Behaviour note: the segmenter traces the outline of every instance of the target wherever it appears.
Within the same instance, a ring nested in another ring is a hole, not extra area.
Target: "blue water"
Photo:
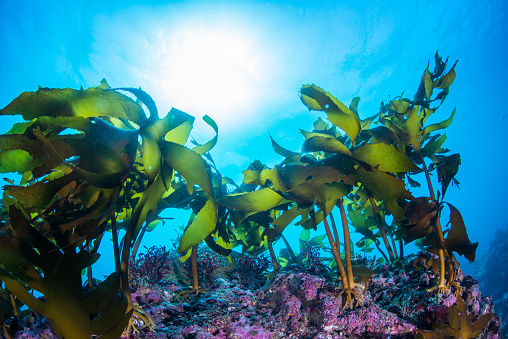
[[[35,91],[37,86],[78,88],[98,85],[104,77],[112,87],[141,87],[152,95],[162,115],[173,106],[197,117],[192,135],[198,142],[206,142],[214,133],[200,118],[207,113],[219,124],[219,142],[211,154],[222,173],[238,182],[243,178],[241,173],[254,158],[272,166],[282,159],[272,150],[268,132],[284,147],[298,151],[303,139],[298,128],[310,130],[319,113],[308,111],[299,100],[298,91],[303,84],[314,83],[332,93],[347,105],[354,96],[361,96],[359,111],[363,118],[377,113],[381,101],[405,92],[410,99],[418,87],[422,72],[437,50],[454,61],[458,58],[457,77],[435,121],[446,119],[455,106],[458,110],[453,123],[447,131],[446,147],[461,154],[462,162],[457,178],[462,185],[449,188],[446,198],[462,212],[471,240],[479,243],[478,254],[484,253],[496,229],[508,225],[505,194],[508,190],[506,171],[508,112],[506,108],[507,78],[508,7],[506,1],[388,1],[329,2],[311,1],[174,1],[14,1],[0,0],[0,108],[24,91]],[[175,220],[147,235],[143,245],[164,244],[174,235],[173,227],[186,223],[187,212],[167,211]],[[112,270],[109,242],[101,244],[104,254],[98,274],[107,274]],[[2,117],[0,132],[5,132],[15,120],[11,117]]]

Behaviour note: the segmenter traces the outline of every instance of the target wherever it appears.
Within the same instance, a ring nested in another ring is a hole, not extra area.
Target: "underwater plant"
[[[325,237],[334,259],[327,259],[339,282],[337,310],[355,309],[369,302],[366,291],[372,276],[379,271],[356,265],[350,234],[350,225],[364,237],[358,244],[367,253],[373,243],[391,265],[400,265],[404,256],[403,245],[415,241],[434,256],[417,258],[422,266],[435,272],[439,278],[438,284],[429,289],[447,295],[453,287],[458,300],[463,290],[458,283],[459,267],[454,252],[473,261],[477,244],[470,243],[461,214],[454,206],[443,200],[450,183],[455,183],[460,161],[459,154],[448,155],[442,146],[447,137],[433,132],[449,127],[455,113],[442,122],[428,125],[426,120],[443,104],[455,77],[455,65],[445,74],[447,63],[436,53],[434,71],[425,70],[414,98],[395,97],[371,117],[361,120],[358,110],[359,98],[354,98],[348,107],[317,85],[304,85],[300,91],[301,100],[309,110],[324,112],[329,123],[317,118],[312,132],[301,130],[304,140],[300,152],[289,151],[271,139],[274,151],[285,159],[272,168],[254,160],[244,172],[243,184],[237,185],[230,179],[222,176],[209,153],[217,141],[218,127],[208,115],[203,119],[216,133],[207,143],[186,147],[195,118],[174,108],[161,119],[155,104],[146,92],[133,88],[112,88],[104,81],[98,86],[84,90],[39,88],[38,92],[25,92],[0,111],[0,115],[21,115],[25,120],[0,137],[0,171],[21,173],[19,184],[9,181],[0,204],[0,278],[3,283],[0,304],[0,321],[12,316],[21,304],[44,316],[56,334],[65,338],[117,338],[122,334],[137,333],[139,326],[155,327],[150,315],[131,299],[131,279],[144,279],[149,283],[160,282],[167,269],[169,254],[162,248],[135,259],[145,233],[153,231],[163,220],[160,213],[169,207],[190,209],[189,220],[177,244],[181,262],[190,258],[192,285],[176,297],[202,293],[213,286],[214,271],[233,261],[231,255],[234,247],[241,247],[244,254],[253,255],[234,262],[241,274],[261,285],[259,278],[270,266],[265,251],[269,252],[273,271],[268,280],[277,281],[276,275],[293,263],[314,274],[329,277],[320,255]],[[93,284],[92,267],[99,257],[98,249],[106,231],[112,234],[115,270],[106,280]],[[304,230],[299,254],[295,254],[283,233],[291,224]],[[430,196],[414,197],[409,189],[420,184],[414,179],[424,175]],[[280,239],[286,242],[287,254],[276,258],[272,244]],[[451,332],[457,330],[455,313],[466,314],[459,304],[450,315]],[[309,240],[308,230],[318,228],[322,223],[326,234]],[[436,192],[430,178],[431,172],[436,172],[441,189]],[[443,227],[441,222],[444,206],[450,211],[449,222]],[[482,328],[467,317],[473,335]],[[334,218],[336,210],[340,216],[341,236]],[[325,284],[324,279],[306,276],[308,280]],[[197,249],[202,242],[214,253]],[[89,284],[83,287],[82,276],[86,272]],[[135,95],[136,102],[119,91]],[[34,291],[43,295],[40,299],[32,295]]]
[[[153,101],[143,90],[127,88],[111,89],[104,80],[101,85],[84,90],[39,88],[38,92],[25,92],[0,111],[1,115],[21,115],[26,121],[16,125],[5,135],[0,136],[0,166],[3,172],[17,172],[21,174],[19,186],[12,183],[4,188],[2,226],[0,237],[0,276],[7,289],[28,307],[45,316],[56,333],[65,338],[84,338],[99,334],[103,338],[118,338],[132,318],[143,314],[134,309],[130,295],[128,276],[128,262],[143,225],[148,228],[155,221],[164,201],[182,185],[191,194],[196,184],[213,197],[207,164],[200,154],[205,153],[214,145],[214,141],[194,147],[194,151],[183,146],[188,137],[194,118],[174,108],[161,120]],[[91,267],[99,256],[98,249],[105,230],[112,230],[116,271],[95,287],[91,282]],[[186,231],[180,240],[180,247],[189,248],[203,240],[206,235],[190,235]],[[139,103],[117,92],[119,90],[131,92],[145,104],[149,111],[148,118]],[[83,293],[81,275],[84,268],[88,268],[89,292]],[[211,198],[204,211],[213,217],[216,206]],[[118,228],[125,228],[126,232],[121,249],[118,240]],[[44,295],[45,301],[41,301],[30,294],[31,289]],[[180,175],[178,182],[174,182],[176,169]],[[207,118],[209,124],[216,127],[212,120]]]
[[[446,64],[436,51],[435,59],[436,65],[432,73],[426,67],[418,90],[413,100],[397,97],[388,104],[381,104],[380,112],[367,119],[360,119],[358,112],[359,98],[353,98],[349,108],[332,95],[315,85],[304,85],[300,91],[302,102],[311,110],[325,112],[331,128],[320,119],[316,120],[313,132],[301,131],[305,139],[300,153],[287,150],[271,139],[274,151],[286,158],[273,169],[244,170],[244,182],[272,190],[288,201],[292,201],[303,219],[297,224],[317,226],[322,220],[333,253],[342,284],[342,291],[346,296],[345,309],[361,304],[360,289],[356,286],[352,266],[348,216],[345,208],[347,204],[352,225],[371,243],[376,243],[381,238],[389,254],[386,258],[391,261],[396,259],[394,235],[407,244],[420,238],[426,249],[440,256],[438,293],[447,293],[454,284],[457,263],[453,256],[453,251],[473,261],[476,245],[470,242],[460,213],[452,204],[446,203],[450,210],[450,229],[444,232],[441,226],[440,217],[444,204],[442,199],[450,182],[454,182],[460,160],[459,155],[443,156],[448,150],[441,148],[447,136],[433,135],[433,132],[448,127],[452,122],[455,110],[449,118],[440,123],[425,125],[427,118],[437,110],[449,93],[449,88],[455,77],[455,65],[445,74]],[[431,196],[415,198],[405,186],[418,185],[410,176],[424,173]],[[345,265],[342,263],[337,229],[332,214],[330,227],[327,219],[335,206],[339,209],[343,231]],[[430,171],[437,171],[442,188],[436,197],[430,178]],[[392,215],[394,224],[388,228],[385,221],[385,215]],[[425,158],[432,159],[432,165],[426,166]],[[441,90],[436,96],[432,96],[434,90]],[[374,228],[379,229],[378,234],[372,233]],[[440,105],[430,108],[438,100]],[[374,123],[383,125],[371,128]],[[401,257],[403,251],[399,240]]]
[[[154,285],[162,281],[172,269],[170,262],[170,251],[166,250],[165,246],[154,246],[149,248],[145,248],[145,252],[141,253],[139,257],[135,259],[131,259],[129,262],[129,278],[131,289],[135,283],[139,285],[145,284]]]

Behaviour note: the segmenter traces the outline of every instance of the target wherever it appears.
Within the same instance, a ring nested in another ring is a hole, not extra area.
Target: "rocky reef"
[[[134,333],[126,334],[122,338],[177,338],[181,339],[226,338],[258,339],[283,338],[412,338],[425,330],[429,332],[439,323],[451,326],[449,317],[460,297],[467,308],[467,317],[473,323],[485,314],[492,314],[487,324],[477,338],[503,338],[501,320],[495,313],[492,297],[483,297],[477,281],[460,270],[455,281],[458,289],[463,291],[460,295],[438,295],[428,289],[435,285],[438,279],[432,270],[428,270],[420,264],[422,258],[432,258],[431,254],[424,252],[410,256],[391,264],[381,263],[365,257],[356,257],[357,262],[376,270],[360,300],[361,304],[353,309],[343,309],[345,294],[339,295],[337,282],[324,276],[311,274],[298,265],[288,265],[277,274],[269,276],[269,280],[260,288],[256,287],[256,281],[266,281],[266,277],[259,272],[249,277],[250,285],[238,273],[246,268],[246,256],[234,255],[235,268],[228,266],[227,262],[212,252],[207,252],[200,256],[200,265],[214,265],[212,277],[205,292],[197,294],[185,294],[188,286],[177,282],[189,279],[183,276],[187,270],[174,253],[168,256],[169,251],[152,251],[148,253],[166,253],[171,264],[162,280],[154,282],[135,281],[132,293],[133,300],[152,320],[154,324],[147,324],[139,317]],[[19,330],[14,338],[56,338],[46,324],[44,318],[35,316],[27,325],[32,327]],[[454,338],[433,332],[432,338]]]

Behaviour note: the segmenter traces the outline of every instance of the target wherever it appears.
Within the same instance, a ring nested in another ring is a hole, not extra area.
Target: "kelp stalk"
[[[340,211],[343,229],[344,237],[344,243],[345,257],[347,273],[349,285],[349,288],[352,289],[354,288],[354,278],[352,269],[351,254],[351,247],[350,240],[349,227],[346,214],[343,203],[343,199],[339,199],[338,206]]]
[[[384,243],[389,255],[391,262],[395,259],[394,253],[390,244],[388,240],[384,226],[384,223],[376,203],[373,197],[369,196],[369,200],[373,209],[374,213],[374,216],[376,221]]]
[[[323,205],[323,212],[325,216],[324,219],[324,223],[326,234],[327,235],[334,258],[336,261],[339,273],[343,283],[343,287],[349,286],[348,279],[344,266],[340,257],[340,250],[338,246],[336,245],[326,217],[326,211],[324,203]]]
[[[332,226],[333,231],[335,238],[335,245],[336,245],[339,252],[340,254],[340,249],[339,247],[340,245],[338,233],[335,221],[332,213],[330,213],[330,219]]]
[[[280,270],[280,266],[278,262],[274,251],[272,242],[270,241],[268,241],[268,237],[266,237],[267,239],[268,247],[274,270],[274,272],[278,272]]]
[[[445,249],[445,242],[438,211],[438,213],[434,227],[436,240],[440,262],[440,279],[439,284],[437,287],[439,293],[444,292],[449,293],[449,289],[445,283],[445,257],[444,253]],[[425,174],[430,194],[432,201],[436,201],[436,199],[428,168],[425,162],[423,155],[421,154],[421,150],[417,150],[422,162],[422,166]]]
[[[198,293],[199,291],[199,285],[197,267],[197,254],[198,244],[197,244],[192,247],[191,260],[191,264],[193,280],[193,286],[192,291]]]

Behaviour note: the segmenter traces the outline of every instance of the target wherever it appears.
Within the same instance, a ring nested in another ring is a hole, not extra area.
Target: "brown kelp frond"
[[[479,336],[484,328],[487,326],[492,316],[492,313],[486,313],[476,320],[472,319],[470,315],[468,315],[467,306],[459,295],[456,305],[449,309],[448,318],[448,323],[437,323],[433,324],[434,331],[419,330],[415,338],[431,339],[446,338],[452,337],[464,339],[475,338]]]

